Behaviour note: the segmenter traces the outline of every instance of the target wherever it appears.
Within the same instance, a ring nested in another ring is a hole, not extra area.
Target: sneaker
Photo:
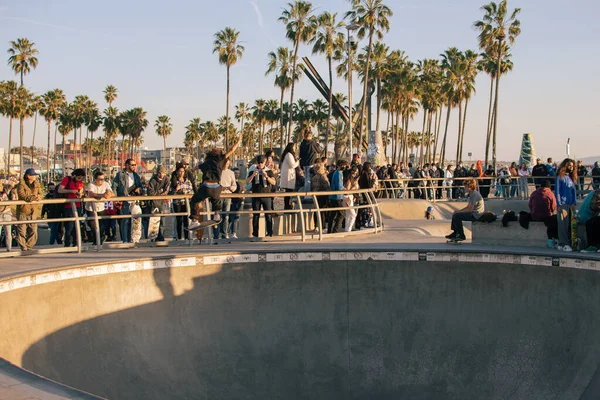
[[[551,249],[553,249],[555,246],[554,240],[552,239],[548,239],[547,242],[547,247]]]
[[[456,232],[452,232],[451,234],[445,236],[446,239],[454,239],[457,235],[457,233]]]
[[[572,248],[568,245],[560,246],[559,244],[558,249],[559,251],[570,252],[572,252]]]
[[[453,239],[453,240],[458,241],[464,241],[466,240],[466,236],[462,235],[456,235]]]
[[[194,229],[200,226],[199,222],[195,221],[193,221],[189,223],[188,228],[190,230]]]
[[[231,234],[231,239],[238,239],[238,237],[236,233],[232,233],[234,234]]]
[[[581,251],[581,252],[586,253],[591,253],[598,252],[598,248],[594,246],[588,246],[588,247],[582,250]]]
[[[229,239],[230,238],[229,234],[226,233],[223,238],[225,239]]]

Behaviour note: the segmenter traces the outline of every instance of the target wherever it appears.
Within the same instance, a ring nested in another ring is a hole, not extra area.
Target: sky
[[[231,113],[239,102],[253,103],[256,98],[279,99],[279,90],[273,86],[273,76],[265,76],[269,52],[280,46],[293,46],[285,37],[285,27],[278,19],[288,2],[276,0],[172,0],[168,1],[146,0],[0,0],[0,45],[24,36],[37,45],[39,66],[25,78],[25,85],[39,95],[55,88],[63,88],[70,102],[78,94],[86,94],[102,108],[106,107],[102,92],[107,84],[118,87],[119,95],[114,105],[121,110],[141,106],[148,112],[149,127],[144,134],[144,147],[162,149],[162,141],[152,129],[156,117],[163,114],[171,117],[174,129],[167,141],[167,146],[182,146],[186,126],[191,118],[214,121],[226,113],[226,71],[213,52],[213,34],[227,26],[237,29],[245,49],[243,57],[231,70]],[[498,130],[498,159],[518,160],[523,133],[532,133],[537,156],[560,159],[565,156],[566,139],[571,138],[571,155],[577,157],[600,156],[597,119],[600,88],[600,26],[595,19],[600,13],[600,2],[592,0],[508,0],[509,9],[522,8],[520,17],[522,32],[512,50],[514,71],[501,79]],[[386,0],[394,14],[384,41],[392,49],[402,49],[413,62],[425,58],[436,58],[448,47],[477,50],[477,33],[471,25],[482,16],[483,0]],[[490,78],[482,73],[476,80],[476,93],[469,105],[465,135],[464,160],[471,151],[473,160],[484,157]],[[330,11],[342,16],[351,7],[348,0],[313,0],[316,12]],[[307,78],[296,84],[296,99],[316,100],[320,95]],[[322,76],[327,75],[327,63],[321,55],[311,55],[311,47],[301,46],[299,56],[308,56]],[[450,121],[447,153],[455,154],[458,111],[453,111]],[[8,120],[0,118],[0,146],[6,147],[8,139]],[[0,62],[0,80],[17,79],[10,67]],[[45,144],[45,123],[40,117],[36,145]],[[30,145],[33,134],[33,120],[25,124],[25,144]],[[347,84],[342,80],[334,80],[333,91],[347,93]],[[409,130],[421,130],[422,116],[417,114]],[[354,99],[361,98],[361,86],[355,82]]]

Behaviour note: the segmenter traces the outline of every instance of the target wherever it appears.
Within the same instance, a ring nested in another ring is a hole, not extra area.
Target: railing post
[[[299,195],[296,196],[298,202],[300,211],[301,227],[301,232],[302,242],[306,242],[306,233],[304,209],[302,205],[302,203],[301,199]]]
[[[194,240],[193,237],[194,232],[192,231],[187,231],[183,233],[186,234],[188,238],[188,242],[190,248],[191,246],[192,248]],[[184,217],[188,219],[191,214],[191,208],[190,204],[189,199],[187,196],[185,199],[186,210],[188,214],[188,215]],[[177,230],[177,225],[176,218],[178,217],[175,217],[175,230]],[[173,203],[173,212],[174,210],[174,201]]]
[[[209,199],[208,198],[204,200],[205,208],[204,206],[204,211],[206,218],[207,222],[210,218],[210,213],[211,211]],[[208,230],[208,235],[207,240],[208,244],[212,244],[214,239],[213,230],[214,227],[207,227],[209,228],[204,228]],[[215,211],[217,210],[213,210],[213,212]]]
[[[378,231],[377,226],[378,218],[377,214],[375,210],[374,201],[375,201],[374,196],[372,199],[373,192],[367,192],[367,196],[366,197],[371,209],[373,216],[373,224],[375,229],[375,233],[376,235]]]
[[[95,201],[91,204],[93,204],[93,210],[95,229],[96,245],[96,249],[99,253],[102,248],[100,230],[98,214],[95,207],[96,203]]]
[[[323,220],[322,222],[320,207],[318,203],[317,197],[314,193],[312,196],[313,198],[313,202],[316,207],[317,217],[318,226],[319,230],[319,240],[322,241],[323,239]]]
[[[71,209],[73,213],[75,220],[75,227],[78,252],[78,254],[81,254],[82,248],[81,228],[80,223],[80,219],[78,214],[79,210],[76,206],[76,202],[71,202]]]

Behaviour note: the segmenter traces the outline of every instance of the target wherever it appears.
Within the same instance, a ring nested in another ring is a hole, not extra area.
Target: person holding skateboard
[[[211,224],[217,224],[222,220],[219,211],[221,208],[221,194],[222,188],[220,184],[221,180],[221,176],[228,159],[232,155],[242,142],[242,135],[240,134],[238,141],[232,146],[230,150],[224,153],[223,149],[215,148],[209,151],[204,161],[197,167],[203,172],[202,183],[197,190],[191,200],[190,206],[191,210],[190,217],[192,220],[187,229],[191,231],[203,227],[207,224],[201,224],[197,221],[202,217],[198,214],[202,206],[202,202],[207,199],[210,199],[214,217]]]
[[[558,246],[558,250],[568,252],[573,251],[572,245],[576,238],[570,235],[576,236],[576,222],[575,229],[572,229],[572,221],[575,217],[575,209],[577,198],[576,192],[577,172],[575,168],[575,161],[567,157],[559,166],[557,170],[555,187],[556,191],[555,196],[557,201],[558,231],[558,235],[559,241]]]
[[[480,218],[485,211],[485,207],[483,198],[480,193],[476,190],[476,184],[475,179],[471,178],[464,181],[464,188],[466,191],[468,198],[468,205],[464,208],[453,213],[451,225],[452,233],[446,236],[449,243],[457,243],[466,240],[465,233],[464,235],[463,221],[474,221]]]

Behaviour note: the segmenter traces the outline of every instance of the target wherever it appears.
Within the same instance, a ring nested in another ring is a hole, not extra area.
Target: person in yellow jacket
[[[32,168],[26,170],[23,178],[17,186],[17,192],[19,199],[28,202],[39,201],[43,199],[41,184],[37,181],[38,173]],[[32,223],[28,224],[17,224],[17,241],[22,251],[32,250],[37,241],[37,224]],[[17,220],[21,221],[34,220],[40,217],[42,204],[26,204],[17,206]]]

